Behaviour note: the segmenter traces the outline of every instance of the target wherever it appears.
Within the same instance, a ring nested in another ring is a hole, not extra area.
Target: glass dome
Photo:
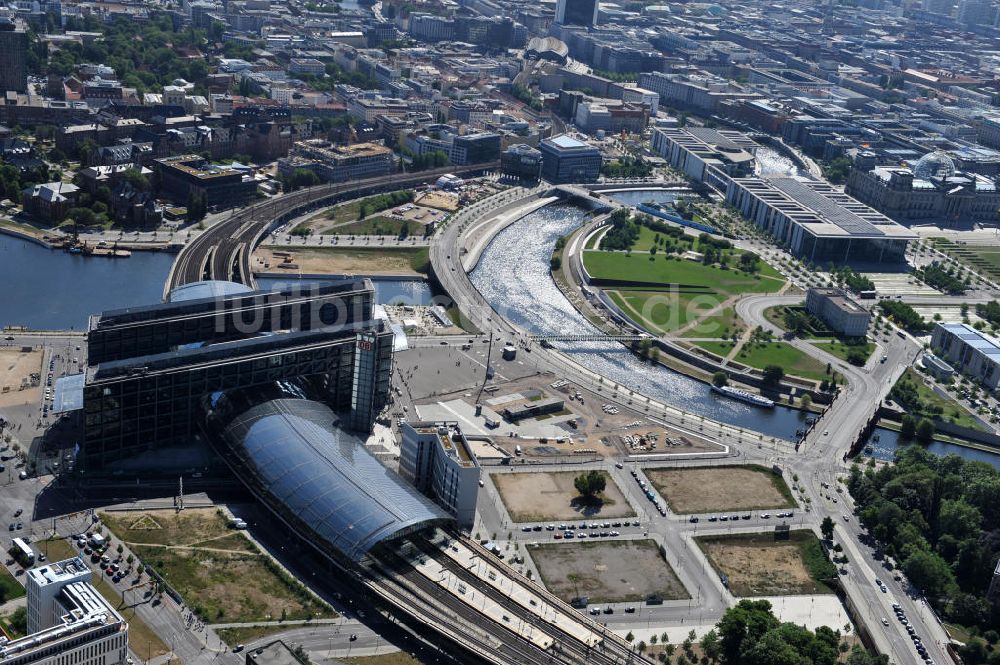
[[[946,178],[955,174],[956,168],[952,159],[945,153],[941,151],[935,151],[924,156],[913,166],[913,174],[915,178],[925,179],[938,178]]]

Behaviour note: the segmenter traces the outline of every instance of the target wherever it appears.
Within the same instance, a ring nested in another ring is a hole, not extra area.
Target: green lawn
[[[758,275],[749,275],[732,268],[724,269],[674,257],[666,257],[661,254],[651,258],[647,253],[628,254],[620,252],[586,251],[584,255],[585,266],[593,278],[629,282],[639,285],[677,285],[681,287],[701,287],[715,292],[723,298],[736,294],[749,293],[772,293],[778,291],[785,283],[779,276],[767,275],[774,270],[763,270]]]
[[[417,231],[422,236],[423,228],[420,224],[392,218],[381,215],[376,215],[361,221],[324,229],[320,234],[327,235],[383,235],[398,236],[406,223],[411,233]]]
[[[969,265],[982,274],[989,276],[995,279],[1000,279],[1000,246],[958,244],[943,238],[931,238],[932,242],[936,248]]]
[[[819,348],[830,353],[839,358],[846,361],[849,351],[853,348],[862,348],[865,352],[866,362],[876,347],[875,343],[869,342],[858,345],[848,345],[838,339],[819,339],[810,341]]]
[[[983,429],[982,425],[975,419],[971,413],[952,399],[941,395],[924,383],[922,377],[912,368],[907,368],[898,381],[910,381],[916,388],[918,398],[923,406],[939,406],[942,410],[941,419],[961,426],[979,430]],[[923,414],[914,412],[913,415],[918,416]]]
[[[821,380],[830,376],[826,372],[826,365],[801,351],[783,342],[769,342],[754,344],[747,343],[733,360],[742,364],[761,369],[769,365],[777,365],[783,368],[786,375],[792,375],[808,379]],[[733,347],[733,342],[723,342],[701,341],[694,344],[721,357],[726,357]]]
[[[714,306],[710,298],[703,294],[679,293],[665,293],[648,290],[628,290],[626,291],[608,291],[608,294],[616,304],[636,321],[652,332],[663,333],[672,331],[687,324]]]
[[[701,321],[695,326],[683,333],[681,337],[688,338],[727,337],[739,328],[744,327],[741,319],[737,316],[733,307],[726,307],[717,313],[707,317]]]
[[[17,579],[4,567],[0,567],[0,604],[25,595],[25,589]]]

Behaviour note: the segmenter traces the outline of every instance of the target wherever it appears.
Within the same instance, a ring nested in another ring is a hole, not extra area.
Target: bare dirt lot
[[[783,479],[766,468],[752,465],[666,469],[644,468],[645,475],[674,512],[680,514],[702,513],[715,511],[746,510],[791,507],[795,506],[791,493]]]
[[[419,274],[412,267],[411,258],[414,252],[405,250],[389,250],[377,248],[346,248],[342,249],[330,247],[318,248],[261,247],[254,252],[255,270],[293,275],[302,273],[311,274],[397,274],[414,275]],[[283,254],[289,255],[291,260],[285,263]],[[282,264],[292,267],[282,268]]]
[[[635,513],[612,478],[606,474],[607,485],[600,502],[584,502],[574,487],[574,480],[582,471],[560,472],[529,472],[494,474],[492,478],[511,517],[514,522],[532,522],[556,520],[568,520],[590,517],[612,518],[633,516]]]
[[[639,601],[651,594],[659,594],[665,599],[685,599],[690,597],[673,570],[660,554],[657,544],[652,539],[531,545],[527,549],[546,588],[567,601],[577,596],[587,596],[592,603]]]
[[[39,401],[41,387],[27,387],[30,383],[30,374],[35,373],[40,374],[42,369],[43,355],[42,350],[26,352],[12,349],[2,349],[0,353],[0,406],[6,407],[31,403]]]
[[[717,572],[728,576],[730,589],[737,597],[831,593],[830,588],[821,580],[836,575],[836,571],[823,554],[817,538],[811,531],[792,531],[789,540],[775,541],[773,532],[727,536],[711,536],[695,539]]]

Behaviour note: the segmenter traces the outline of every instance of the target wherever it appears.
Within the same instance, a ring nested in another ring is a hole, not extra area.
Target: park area
[[[772,267],[762,261],[756,263],[757,271],[752,273],[737,269],[742,251],[733,249],[721,252],[731,264],[724,267],[717,264],[710,265],[671,254],[628,253],[619,251],[585,251],[583,259],[594,285],[604,288],[612,299],[626,314],[652,332],[659,334],[673,332],[709,315],[714,308],[733,297],[749,293],[775,293],[784,286],[785,280]],[[642,233],[649,233],[648,229],[642,227]]]
[[[231,529],[224,514],[216,509],[190,509],[179,513],[172,510],[104,513],[101,518],[111,531],[148,565],[153,567],[184,599],[189,606],[207,622],[248,622],[333,616],[332,610],[292,577],[242,533]]]
[[[995,280],[1000,280],[1000,246],[983,244],[957,243],[944,238],[936,237],[929,239],[934,247],[939,250],[968,265],[979,273]]]
[[[587,596],[590,603],[606,603],[640,601],[652,594],[661,595],[665,600],[685,599],[690,597],[674,571],[661,555],[658,545],[652,540],[621,540],[617,541],[554,543],[528,545],[527,550],[545,587],[551,592],[568,601],[575,597]]]
[[[699,537],[695,539],[716,571],[728,581],[728,588],[736,597],[750,597],[833,593],[828,582],[837,576],[835,566],[827,559],[817,538],[810,530],[790,531],[786,540],[776,539],[775,532]]]
[[[525,472],[492,474],[491,477],[513,521],[518,523],[576,519],[596,517],[605,518],[632,517],[635,513],[614,480],[604,472],[599,472],[605,477],[606,485],[604,491],[592,497],[581,496],[573,482],[580,473],[571,471],[561,472]]]
[[[675,514],[692,514],[792,507],[796,505],[790,490],[781,476],[764,467],[753,465],[661,469],[645,468],[643,473]]]
[[[730,359],[744,365],[762,370],[772,364],[781,367],[785,375],[792,375],[811,380],[821,381],[839,375],[827,373],[825,363],[784,342],[766,341],[749,341]],[[733,341],[698,341],[694,343],[701,348],[722,358],[728,357],[736,345]]]

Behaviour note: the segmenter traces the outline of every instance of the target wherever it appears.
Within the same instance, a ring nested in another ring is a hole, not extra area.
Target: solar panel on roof
[[[814,211],[830,222],[853,235],[884,236],[885,234],[877,227],[846,208],[807,186],[800,181],[793,178],[779,178],[769,178],[770,183],[794,200]]]

